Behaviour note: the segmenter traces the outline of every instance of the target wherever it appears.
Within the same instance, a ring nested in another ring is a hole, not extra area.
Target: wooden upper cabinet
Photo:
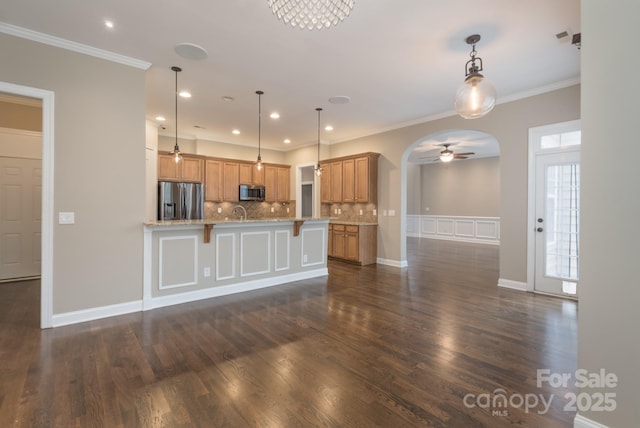
[[[277,188],[276,190],[277,182],[277,167],[273,166],[264,166],[265,188],[265,202],[275,202],[277,197]]]
[[[253,184],[253,179],[252,175],[253,175],[252,169],[255,169],[254,165],[250,164],[239,163],[239,184],[245,184],[249,185]]]
[[[265,170],[264,166],[261,170],[258,170],[252,163],[252,184],[257,185],[265,185]]]
[[[173,156],[164,154],[158,154],[158,180],[164,180],[179,181],[179,163],[175,162]]]
[[[205,200],[217,202],[223,201],[223,162],[219,160],[215,160],[207,159],[205,163]]]
[[[172,154],[162,154],[158,154],[158,180],[163,181],[174,181],[203,182],[204,174],[204,160],[199,157],[191,157],[187,155],[183,155],[182,160],[176,163]]]
[[[342,202],[355,202],[356,199],[355,194],[355,159],[347,159],[342,161]]]
[[[321,164],[323,172],[320,178],[321,203],[331,203],[331,175],[330,164],[326,163],[325,164]]]
[[[264,169],[265,202],[288,202],[290,198],[290,168],[286,167],[271,165],[265,165]]]
[[[355,159],[355,203],[377,203],[377,195],[378,179],[377,174],[378,154],[370,154],[367,156],[360,157]]]
[[[358,155],[329,159],[323,163],[323,173],[321,177],[321,203],[377,203],[377,174],[379,153],[364,153]]]
[[[203,181],[204,163],[203,159],[197,158],[192,158],[183,156],[182,162],[182,171],[181,180],[184,181],[194,182],[198,182],[202,183]]]
[[[343,198],[343,188],[342,181],[343,177],[342,172],[342,161],[339,161],[330,163],[331,187],[331,202],[342,202]]]
[[[284,167],[278,167],[277,172],[277,196],[276,198],[278,202],[288,202],[290,199],[290,168]]]
[[[223,201],[235,202],[239,201],[240,168],[240,164],[236,162],[224,162],[223,167]]]

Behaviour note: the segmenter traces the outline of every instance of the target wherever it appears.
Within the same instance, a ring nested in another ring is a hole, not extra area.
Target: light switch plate
[[[68,225],[69,224],[75,224],[75,213],[73,212],[59,212],[59,224],[63,225],[64,224]]]

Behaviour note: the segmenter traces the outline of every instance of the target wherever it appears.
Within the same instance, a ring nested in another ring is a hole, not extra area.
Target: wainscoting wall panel
[[[241,268],[241,277],[270,273],[270,255],[272,254],[271,247],[271,231],[259,231],[257,232],[240,232],[241,252],[240,260]]]
[[[498,245],[500,242],[500,217],[494,217],[445,216],[427,215],[408,215],[406,221],[407,229],[407,236],[450,240],[493,244]]]
[[[198,278],[198,253],[197,236],[191,235],[192,236],[174,237],[163,237],[159,239],[159,289],[163,289],[188,286],[197,284]]]

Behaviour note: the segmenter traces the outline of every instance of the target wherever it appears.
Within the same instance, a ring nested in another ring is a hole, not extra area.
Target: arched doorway
[[[401,228],[401,238],[403,250],[403,260],[407,260],[407,237],[429,238],[499,245],[500,233],[500,148],[497,139],[491,135],[480,131],[465,129],[449,129],[430,134],[418,140],[408,147],[403,154],[402,161],[404,212]]]

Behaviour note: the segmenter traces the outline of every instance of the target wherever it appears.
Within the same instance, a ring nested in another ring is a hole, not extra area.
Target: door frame
[[[308,167],[315,167],[316,163],[305,163],[296,165],[295,193],[296,197],[296,210],[295,214],[296,218],[301,218],[302,206],[301,202],[302,196],[302,169]],[[312,193],[313,202],[312,207],[313,213],[311,214],[315,217],[320,217],[320,201],[318,189],[320,188],[320,184],[319,177],[314,173]],[[308,184],[310,182],[304,182],[304,184]]]
[[[0,82],[0,92],[42,100],[42,197],[41,230],[41,307],[40,328],[52,328],[53,304],[53,248],[54,204],[54,92],[46,90],[13,84],[6,82]]]
[[[536,206],[536,159],[537,145],[541,137],[545,135],[556,134],[582,129],[580,119],[576,120],[563,122],[537,127],[529,128],[528,143],[528,187],[527,232],[527,278],[526,291],[535,292],[535,264],[536,218],[535,208]]]

